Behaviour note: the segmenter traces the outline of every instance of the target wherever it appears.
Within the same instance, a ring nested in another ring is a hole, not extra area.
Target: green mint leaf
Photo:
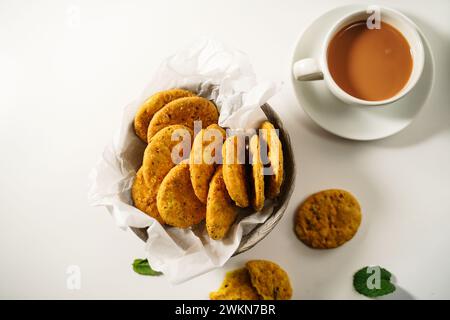
[[[379,272],[375,270],[368,270],[369,267],[365,267],[359,270],[354,274],[353,281],[353,285],[356,291],[361,294],[368,297],[378,297],[393,293],[396,289],[395,285],[390,281],[392,274],[387,270],[378,266],[374,267],[370,267],[373,269],[377,267]],[[376,280],[377,272],[379,276],[379,285],[377,288]]]
[[[152,269],[147,260],[148,259],[135,259],[132,265],[135,272],[141,275],[154,276],[158,276],[163,274],[162,272],[156,271]]]

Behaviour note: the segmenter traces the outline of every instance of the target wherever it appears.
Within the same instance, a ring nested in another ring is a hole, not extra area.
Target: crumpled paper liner
[[[253,213],[242,209],[237,220],[225,238],[219,241],[210,239],[203,223],[188,229],[182,229],[160,225],[157,221],[133,207],[130,192],[135,175],[141,164],[144,150],[146,146],[134,133],[133,124],[134,116],[141,104],[150,96],[158,91],[174,88],[185,88],[196,92],[201,96],[214,101],[220,110],[219,125],[233,129],[255,129],[266,117],[260,108],[278,89],[273,83],[258,83],[247,57],[241,52],[230,49],[215,41],[206,39],[189,46],[163,61],[153,78],[139,98],[125,107],[120,127],[113,140],[105,149],[101,158],[90,173],[89,203],[94,206],[105,206],[115,220],[117,225],[122,228],[132,227],[141,228],[147,227],[148,239],[145,246],[147,258],[154,269],[162,271],[171,283],[180,283],[224,265],[238,247],[243,235],[252,230],[256,225],[264,222],[273,210],[273,205],[267,201],[262,212]]]

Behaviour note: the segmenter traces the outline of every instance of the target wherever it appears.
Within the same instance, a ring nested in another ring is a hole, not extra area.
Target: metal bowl
[[[271,107],[269,104],[265,104],[261,107],[268,119],[279,131],[279,135],[283,148],[284,170],[284,181],[282,185],[280,194],[275,201],[274,210],[264,223],[258,225],[251,231],[243,236],[240,243],[240,244],[233,255],[233,257],[250,249],[269,234],[282,217],[287,207],[290,198],[294,189],[296,167],[289,136],[276,112]],[[131,228],[136,235],[145,242],[148,238],[146,228]]]

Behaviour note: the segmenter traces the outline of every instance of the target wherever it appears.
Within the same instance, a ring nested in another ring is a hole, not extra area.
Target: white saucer
[[[396,102],[383,106],[360,106],[348,105],[336,98],[329,90],[323,81],[300,82],[291,77],[295,93],[301,106],[311,119],[324,129],[336,135],[353,140],[374,140],[384,138],[392,135],[407,127],[425,104],[432,89],[434,78],[434,62],[428,42],[422,33],[418,30],[422,37],[425,51],[425,64],[422,75],[415,87],[408,95]],[[335,21],[350,11],[357,9],[365,8],[365,6],[352,5],[334,9],[317,18],[302,34],[294,50],[291,65],[291,75],[293,63],[299,59],[311,57],[319,57],[323,37]]]

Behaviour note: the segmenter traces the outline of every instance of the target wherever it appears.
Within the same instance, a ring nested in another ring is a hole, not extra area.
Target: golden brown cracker
[[[192,149],[190,155],[190,175],[192,184],[196,195],[202,203],[206,204],[208,194],[209,184],[215,172],[216,163],[221,163],[221,150],[223,142],[226,136],[225,130],[216,124],[213,124],[202,130],[197,134],[192,145]],[[219,162],[216,158],[215,150],[219,150],[218,154]]]
[[[148,127],[151,120],[155,113],[158,111],[168,103],[177,99],[184,97],[195,96],[194,93],[187,90],[181,89],[171,89],[156,93],[146,100],[141,106],[137,112],[134,121],[134,125],[135,131],[138,137],[143,141],[147,143],[147,137]]]
[[[269,121],[264,121],[261,126],[260,134],[267,147],[268,153],[268,157],[273,174],[268,176],[268,184],[266,187],[266,194],[267,198],[272,199],[278,196],[284,179],[284,165],[282,145],[275,128]]]
[[[245,165],[238,162],[244,156],[242,163],[245,163],[245,156],[241,153],[245,153],[244,137],[231,136],[226,139],[222,149],[223,163],[223,175],[225,184],[228,192],[232,200],[235,201],[236,205],[243,208],[248,207],[249,203],[247,181]]]
[[[242,268],[227,273],[223,282],[221,286],[217,292],[210,292],[210,300],[260,300],[260,298],[254,287],[252,286],[248,270],[246,268]]]
[[[156,201],[152,198],[152,194],[149,189],[144,182],[142,171],[143,172],[142,166],[138,171],[132,186],[131,193],[133,201],[135,207],[157,220],[163,225],[164,222],[156,209],[155,211],[152,204]]]
[[[262,260],[253,260],[246,263],[246,267],[249,271],[251,282],[253,286],[261,297],[265,300],[289,300],[292,296],[292,289],[288,275],[279,265],[270,261]]]
[[[202,121],[202,127],[206,127],[218,121],[218,112],[216,106],[210,101],[201,97],[186,97],[177,99],[167,104],[157,112],[154,115],[149,124],[147,135],[147,139],[150,140],[158,131],[167,126],[175,124],[182,124],[194,130],[194,121]]]
[[[301,205],[296,216],[295,227],[295,231],[298,237],[302,242],[311,247],[324,249],[335,248],[350,240],[356,234],[361,222],[361,208],[356,198],[350,193],[344,190],[335,189],[331,189],[316,193],[308,197]]]
[[[265,197],[264,178],[263,166],[261,158],[260,149],[260,141],[259,136],[255,135],[250,138],[249,147],[251,159],[252,169],[252,198],[251,200],[253,208],[257,211],[261,211],[263,209]]]
[[[216,171],[210,183],[207,200],[206,213],[206,228],[209,235],[212,239],[217,240],[224,238],[237,217],[237,208],[228,193],[223,179],[222,170],[222,166],[219,166]]]
[[[147,189],[146,200],[146,213],[152,216],[159,216],[156,200],[158,190],[163,179],[170,170],[177,164],[173,162],[172,155],[172,149],[180,143],[178,139],[173,140],[176,134],[180,133],[182,138],[186,139],[189,143],[193,132],[188,128],[181,125],[174,125],[165,128],[159,132],[149,141],[144,153],[142,168],[142,175]]]
[[[188,161],[185,161],[172,168],[163,180],[158,191],[157,198],[157,207],[161,216],[166,223],[173,226],[181,228],[186,228],[199,223],[205,218],[206,212],[206,208],[200,201],[195,194],[190,180],[189,167]]]

